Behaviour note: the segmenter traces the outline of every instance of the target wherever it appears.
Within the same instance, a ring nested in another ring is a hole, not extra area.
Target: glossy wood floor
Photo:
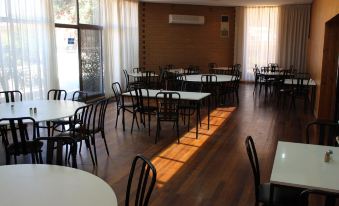
[[[142,127],[138,130],[135,126],[133,133],[130,132],[131,122],[131,114],[126,113],[126,131],[122,130],[121,120],[117,129],[114,128],[115,120],[115,104],[110,104],[107,112],[106,125],[106,134],[111,155],[107,156],[103,142],[100,137],[97,138],[98,158],[98,166],[94,168],[84,148],[78,162],[79,168],[94,173],[110,184],[114,190],[118,198],[119,205],[123,205],[124,201],[128,175],[132,159],[136,154],[140,153],[151,159],[158,171],[157,183],[151,198],[151,205],[233,205],[253,205],[254,197],[253,178],[244,143],[246,136],[251,135],[254,139],[258,153],[262,175],[262,182],[269,180],[276,148],[278,140],[297,142],[303,141],[306,123],[314,119],[313,115],[309,112],[305,113],[303,107],[303,101],[297,102],[297,110],[291,112],[287,109],[278,109],[275,102],[269,100],[265,102],[263,95],[253,95],[253,84],[241,84],[240,89],[240,103],[239,107],[227,106],[214,109],[211,114],[211,129],[207,130],[206,120],[204,117],[202,126],[199,130],[199,139],[195,140],[195,128],[188,132],[182,121],[180,126],[181,144],[176,144],[175,132],[172,128],[172,124],[163,124],[158,144],[154,145],[155,128],[156,124],[153,116],[151,136],[148,136],[148,130]],[[192,116],[191,127],[196,120]],[[4,158],[1,158],[1,163],[4,164]],[[206,111],[202,114],[205,117]]]

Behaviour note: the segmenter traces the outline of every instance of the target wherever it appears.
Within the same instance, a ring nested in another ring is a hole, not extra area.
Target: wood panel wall
[[[207,63],[214,62],[221,66],[233,65],[234,47],[235,7],[225,7],[205,6],[170,4],[146,3],[140,3],[139,6],[139,59],[140,65],[150,70],[158,71],[158,67],[163,65],[172,64],[178,67],[184,67],[190,65],[198,65],[202,71],[207,71]],[[196,15],[205,17],[205,25],[174,24],[169,24],[169,14]],[[229,15],[230,31],[229,38],[220,38],[220,29],[221,15]]]

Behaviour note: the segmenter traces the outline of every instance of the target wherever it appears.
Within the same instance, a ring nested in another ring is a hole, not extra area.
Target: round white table
[[[183,79],[184,81],[195,82],[201,82],[201,78],[202,74],[196,74],[192,75],[185,75]],[[232,80],[232,76],[230,75],[223,75],[215,74],[217,75],[213,74],[216,76],[217,76],[217,82],[228,82]]]
[[[48,121],[68,117],[74,115],[75,110],[80,107],[87,105],[84,103],[75,101],[67,100],[35,100],[31,101],[16,102],[0,104],[0,119],[3,118],[27,117],[33,117],[37,122]],[[37,109],[37,113],[30,114],[29,108],[34,108],[35,106]]]
[[[21,165],[12,165],[0,166],[0,198],[2,206],[21,206],[25,205],[38,206],[93,206],[97,205],[104,206],[117,206],[117,199],[115,193],[109,185],[97,176],[81,170],[62,166],[50,165],[39,165],[23,164]]]

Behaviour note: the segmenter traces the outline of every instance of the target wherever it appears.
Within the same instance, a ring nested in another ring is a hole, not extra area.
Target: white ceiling
[[[303,4],[312,3],[312,0],[141,0],[139,1],[146,2],[163,3],[184,4],[200,5],[221,6],[245,6],[264,5],[276,5],[297,4]]]

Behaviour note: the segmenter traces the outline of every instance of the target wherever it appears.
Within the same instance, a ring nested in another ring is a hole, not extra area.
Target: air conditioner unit
[[[201,25],[205,23],[205,17],[203,16],[185,15],[181,15],[169,14],[169,23],[172,24],[196,24]]]

